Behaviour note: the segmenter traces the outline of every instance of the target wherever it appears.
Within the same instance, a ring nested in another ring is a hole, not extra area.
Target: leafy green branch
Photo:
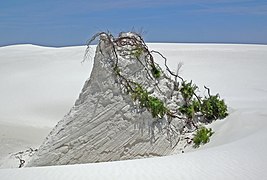
[[[201,144],[205,144],[209,142],[210,140],[210,138],[214,133],[211,128],[207,129],[207,128],[203,126],[199,128],[194,135],[193,141],[194,143],[194,147],[196,148],[200,146]]]

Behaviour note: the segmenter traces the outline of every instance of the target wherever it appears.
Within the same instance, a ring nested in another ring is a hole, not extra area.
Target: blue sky
[[[146,41],[153,42],[199,42],[256,43],[267,44],[267,0],[194,0],[116,0],[56,0],[0,0],[0,46],[15,44],[28,43],[49,46],[64,46],[85,44],[88,39],[95,33],[101,31],[109,31],[116,34],[122,31],[129,31],[134,30],[138,32],[142,32]]]

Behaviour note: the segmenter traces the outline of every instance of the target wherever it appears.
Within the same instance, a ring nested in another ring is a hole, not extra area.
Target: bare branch
[[[177,77],[183,81],[185,80],[180,76],[177,74],[176,74],[170,70],[168,66],[167,65],[167,58],[160,53],[160,52],[153,50],[152,49],[151,53],[155,53],[160,55],[164,60],[165,62],[164,63],[167,71],[173,76],[177,78]]]
[[[20,168],[22,168],[24,165],[25,164],[25,160],[24,160],[19,156],[14,156],[18,159],[19,159],[20,162],[19,167]]]
[[[205,89],[207,89],[209,97],[211,97],[210,90],[208,87],[204,86]]]

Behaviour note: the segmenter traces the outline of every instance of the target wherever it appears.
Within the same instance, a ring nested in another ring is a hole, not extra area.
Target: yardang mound
[[[203,120],[203,116],[197,114],[189,119],[184,117],[179,110],[180,107],[187,103],[181,96],[180,92],[176,90],[179,85],[178,79],[173,79],[165,74],[162,70],[153,60],[151,53],[140,36],[134,33],[121,33],[117,39],[106,33],[99,33],[93,39],[99,36],[100,40],[95,53],[93,70],[90,77],[86,82],[74,106],[70,111],[56,126],[50,133],[37,152],[28,163],[27,166],[37,166],[60,165],[97,162],[110,161],[168,155],[174,153],[181,152],[187,147],[192,146],[189,139],[192,138],[192,133],[200,124],[199,120]],[[141,99],[143,95],[154,103],[149,105]],[[177,73],[175,78],[179,77]]]

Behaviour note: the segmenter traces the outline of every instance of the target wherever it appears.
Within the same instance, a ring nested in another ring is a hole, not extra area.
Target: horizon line
[[[203,41],[205,42],[199,41],[183,41],[179,42],[175,41],[149,41],[144,43],[147,43],[145,44],[151,43],[155,43],[169,44],[167,43],[174,44],[226,44],[235,45],[233,44],[242,45],[267,45],[267,43],[252,42],[248,42],[228,41],[223,42],[207,41]],[[81,46],[85,46],[87,45],[86,43],[82,44],[75,44],[57,45],[53,45],[37,43],[24,42],[26,43],[21,42],[23,43],[12,43],[8,44],[0,45],[0,49],[2,47],[12,46],[21,45],[32,45],[46,47],[53,47],[57,48]],[[97,43],[93,43],[90,45],[97,45]]]

